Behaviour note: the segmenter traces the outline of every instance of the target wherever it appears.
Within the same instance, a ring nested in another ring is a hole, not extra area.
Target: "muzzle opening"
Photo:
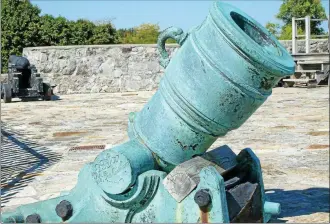
[[[269,53],[273,54],[277,56],[282,56],[282,53],[280,49],[277,45],[271,38],[268,33],[267,35],[260,27],[259,27],[248,19],[241,15],[236,12],[232,11],[230,14],[231,17],[241,30],[247,35],[255,42]]]

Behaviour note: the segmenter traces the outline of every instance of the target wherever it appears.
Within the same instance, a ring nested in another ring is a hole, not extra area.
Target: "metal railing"
[[[304,17],[306,18],[297,18],[293,17],[292,20],[292,54],[296,54],[297,52],[297,38],[300,37],[305,37],[305,44],[306,54],[310,53],[310,49],[311,31],[311,25],[310,27],[311,21],[328,21],[328,27],[329,31],[328,32],[330,31],[330,14],[327,19],[311,19],[311,17],[309,16]],[[297,35],[297,25],[296,21],[302,21],[300,20],[305,20],[305,35]],[[313,35],[316,37],[329,37],[329,34],[325,35]],[[330,49],[330,44],[328,47],[329,51]]]

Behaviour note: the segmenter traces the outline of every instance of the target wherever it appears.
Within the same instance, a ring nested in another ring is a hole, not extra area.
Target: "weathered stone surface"
[[[280,216],[271,221],[274,222],[303,223],[329,223],[329,90],[326,86],[313,89],[301,88],[275,88],[272,95],[249,119],[243,126],[218,139],[211,148],[226,144],[237,153],[245,147],[251,148],[259,158],[263,169],[263,175],[266,191],[272,201],[281,203],[282,211]],[[75,186],[79,170],[87,163],[93,161],[101,150],[68,151],[70,147],[88,145],[117,145],[128,139],[126,131],[129,111],[139,111],[154,92],[146,92],[121,93],[74,94],[61,96],[62,100],[56,101],[19,102],[1,105],[1,119],[7,126],[27,139],[63,155],[62,159],[27,184],[34,188],[37,192],[32,201],[30,196],[18,198],[19,193],[24,190],[20,183],[14,186],[11,194],[2,195],[2,205],[4,210],[10,210],[20,205],[57,196],[59,192],[69,190]]]
[[[14,198],[10,200],[11,201],[7,203],[8,208],[9,207],[14,206],[18,206],[22,204],[27,204],[37,202],[37,200],[33,198],[29,197],[25,197],[23,198]]]
[[[37,195],[37,191],[31,186],[26,186],[26,187],[21,190],[23,191],[21,191],[15,195],[17,198],[24,197],[29,197]]]
[[[56,192],[58,193],[54,193],[46,194],[44,195],[39,198],[41,200],[45,200],[53,198],[60,196],[60,192]]]
[[[22,53],[34,64],[45,79],[45,80],[57,85],[54,92],[61,94],[86,93],[118,92],[156,90],[160,80],[164,71],[162,67],[158,64],[159,56],[156,45],[96,45],[94,46],[69,46],[47,47],[25,48]],[[315,53],[328,51],[328,40],[323,40],[313,41],[311,43],[311,52]],[[169,44],[168,50],[171,57],[179,45]],[[305,45],[304,41],[298,41],[298,52],[304,52]],[[284,47],[291,52],[291,41],[281,41]]]
[[[313,53],[324,53],[329,52],[328,45],[328,41],[327,39],[324,39],[320,40],[311,40],[310,43],[310,52]],[[304,40],[298,40],[297,43],[297,53],[306,53],[305,42]],[[290,40],[280,40],[281,44],[291,53],[292,53],[292,41]]]
[[[76,46],[27,48],[22,53],[29,59],[31,63],[35,64],[46,81],[57,85],[55,92],[60,94],[83,93],[120,92],[132,91],[149,90],[156,89],[163,73],[163,69],[158,63],[159,57],[156,45],[104,45],[100,46]],[[173,54],[178,45],[169,45],[168,50],[170,55],[174,55]]]

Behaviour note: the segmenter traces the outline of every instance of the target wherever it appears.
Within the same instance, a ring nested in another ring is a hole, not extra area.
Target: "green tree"
[[[72,45],[85,45],[92,44],[92,39],[94,34],[94,30],[96,27],[96,25],[88,20],[80,19],[75,22],[71,22],[69,26],[69,28],[71,31],[69,42]]]
[[[325,19],[327,18],[325,10],[320,0],[284,0],[280,8],[279,13],[275,17],[282,20],[284,24],[282,31],[284,31],[283,29],[288,29],[286,27],[292,24],[292,17],[301,18],[309,15],[311,18],[318,19]],[[324,33],[323,29],[319,27],[321,23],[320,21],[311,21],[311,33],[318,35]],[[297,21],[297,27],[303,30],[305,25],[304,21]]]
[[[99,23],[94,27],[93,34],[93,35],[90,41],[90,44],[111,44],[118,43],[118,37],[116,33],[116,30],[110,21],[108,21],[106,22]]]
[[[279,36],[277,37],[281,40],[291,40],[292,38],[292,25],[290,24],[291,25],[282,26],[281,32]],[[304,30],[300,27],[297,28],[297,33],[298,35],[302,35],[304,34]]]
[[[119,43],[124,44],[130,42],[132,41],[130,40],[129,39],[134,35],[135,31],[134,28],[124,29],[126,28],[122,29],[124,28],[120,29],[118,29],[116,33],[118,40]]]
[[[116,43],[116,36],[115,34],[116,30],[110,22],[96,24],[88,20],[80,19],[76,21],[69,21],[63,17],[59,17],[55,18],[50,15],[45,15],[41,17],[40,24],[40,30],[41,38],[40,43],[42,46],[61,45],[78,45],[101,44],[111,44]]]
[[[73,28],[70,27],[74,25],[69,21],[65,18],[60,16],[55,18],[53,16],[49,15],[45,15],[40,17],[40,21],[39,30],[40,37],[39,46],[48,46],[65,45],[70,44],[72,33]]]
[[[118,40],[119,38],[119,43],[126,44],[153,44],[157,43],[158,37],[161,31],[160,32],[160,27],[156,24],[152,24],[148,23],[150,24],[143,24],[137,27],[128,29],[121,29],[117,30]],[[175,40],[171,39],[167,39],[166,43],[175,43]]]
[[[54,27],[55,19],[53,16],[46,14],[40,18],[39,30],[40,38],[40,45],[43,46],[48,46],[55,45],[57,42],[55,35],[55,31]]]
[[[59,45],[61,46],[66,45],[70,45],[71,43],[72,30],[73,22],[69,22],[65,17],[60,16],[55,18],[53,26],[54,26],[53,29],[54,33],[53,34],[55,41],[54,45]]]
[[[40,38],[39,29],[39,24],[40,18],[39,16],[40,10],[37,6],[33,6],[29,1],[11,0],[2,0],[1,9],[1,39],[2,45],[1,54],[2,60],[1,64],[2,72],[6,72],[7,70],[8,59],[11,54],[21,55],[23,48],[29,46],[38,46]]]
[[[160,27],[156,24],[142,24],[139,26],[132,29],[135,31],[128,30],[124,30],[124,35],[121,39],[121,43],[128,44],[151,44],[156,43],[158,38],[159,32]]]
[[[82,19],[75,21],[70,21],[61,16],[57,17],[56,18],[50,15],[46,15],[40,16],[40,9],[36,6],[32,5],[29,0],[2,0],[1,9],[1,21],[2,33],[1,37],[2,47],[1,53],[2,57],[2,72],[6,72],[9,55],[14,54],[21,55],[24,47],[45,46],[70,45],[95,44],[110,44],[117,43],[117,37],[115,28],[110,21],[104,21],[101,23],[96,24],[90,21]]]

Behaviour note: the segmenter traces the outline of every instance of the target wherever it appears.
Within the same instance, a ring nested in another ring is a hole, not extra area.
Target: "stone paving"
[[[262,164],[264,180],[267,193],[273,201],[281,203],[282,211],[280,216],[272,220],[272,222],[306,222],[313,223],[318,222],[329,223],[329,88],[323,87],[314,89],[298,88],[275,88],[273,94],[263,106],[240,128],[217,140],[211,148],[226,144],[236,152],[246,147],[251,148],[258,156]],[[21,102],[17,100],[9,104],[1,104],[1,119],[3,128],[6,132],[1,143],[14,139],[24,142],[41,155],[50,159],[45,160],[47,165],[38,171],[28,172],[20,172],[20,178],[18,182],[10,185],[6,181],[2,182],[2,210],[12,209],[20,205],[59,196],[60,192],[69,190],[75,185],[79,171],[85,163],[93,161],[101,150],[84,150],[70,151],[70,147],[89,145],[115,145],[123,142],[128,139],[126,132],[129,111],[139,111],[154,92],[131,92],[129,93],[118,93],[63,95],[60,100],[48,101]],[[3,166],[19,160],[14,156],[10,157],[12,161],[2,154],[1,159]]]

